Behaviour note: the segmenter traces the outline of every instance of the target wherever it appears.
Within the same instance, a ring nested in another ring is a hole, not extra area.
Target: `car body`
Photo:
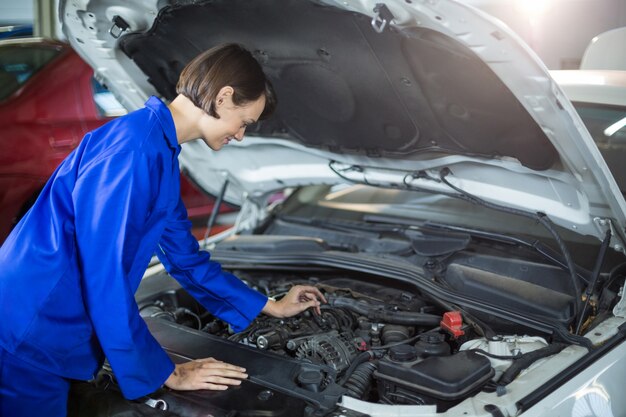
[[[626,43],[626,27],[618,27],[602,33],[593,38],[584,53],[581,62],[580,69],[585,70],[613,70],[626,71],[626,52],[623,47]]]
[[[255,1],[159,2],[102,0],[85,3],[61,1],[60,10],[67,38],[127,109],[139,109],[150,94],[173,100],[178,73],[197,53],[223,42],[240,42],[255,54],[277,91],[279,105],[273,117],[250,128],[245,140],[214,153],[199,140],[185,144],[178,161],[202,188],[242,206],[234,227],[208,240],[214,260],[269,297],[281,297],[294,283],[316,284],[328,299],[319,317],[308,312],[290,319],[257,318],[249,328],[238,334],[189,297],[158,263],[147,271],[135,298],[149,329],[175,362],[210,356],[246,367],[249,377],[240,387],[221,392],[180,392],[161,389],[137,404],[123,401],[107,368],[96,382],[76,385],[70,402],[71,415],[104,415],[113,401],[120,414],[131,410],[148,415],[169,412],[183,416],[511,416],[620,415],[626,407],[619,383],[626,375],[626,302],[623,296],[626,203],[596,145],[565,94],[526,45],[502,23],[465,4],[453,1]]]
[[[0,242],[4,241],[12,228],[31,206],[51,174],[58,165],[77,145],[87,132],[126,112],[110,93],[93,78],[93,71],[73,50],[67,43],[37,38],[0,40],[0,124],[3,128],[3,137],[0,148]],[[181,183],[181,190],[191,218],[196,221],[197,235],[202,237],[204,226],[213,207],[213,199],[202,193],[185,178]]]
[[[3,39],[19,37],[30,37],[33,33],[33,29],[32,25],[20,24],[16,24],[14,25],[8,25],[0,26],[0,39]]]

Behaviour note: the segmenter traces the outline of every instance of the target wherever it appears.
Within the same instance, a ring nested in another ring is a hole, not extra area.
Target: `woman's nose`
[[[245,132],[246,127],[242,127],[235,135],[235,138],[237,141],[241,141],[243,139]]]

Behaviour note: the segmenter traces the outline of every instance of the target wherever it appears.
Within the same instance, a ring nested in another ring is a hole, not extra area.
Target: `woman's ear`
[[[230,86],[223,86],[219,91],[216,97],[215,101],[216,105],[221,105],[225,102],[229,102],[228,101],[232,102],[232,96],[234,93],[234,89]]]

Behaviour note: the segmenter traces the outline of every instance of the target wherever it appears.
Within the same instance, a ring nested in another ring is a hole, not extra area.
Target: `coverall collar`
[[[177,150],[179,147],[174,122],[170,111],[164,103],[160,99],[155,96],[152,96],[146,101],[145,106],[153,111],[158,118],[161,124],[169,145],[172,149]]]

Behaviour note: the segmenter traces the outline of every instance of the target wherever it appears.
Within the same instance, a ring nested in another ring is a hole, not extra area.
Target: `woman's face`
[[[203,139],[208,146],[213,150],[217,151],[234,139],[238,141],[242,140],[247,126],[257,121],[264,109],[265,105],[265,99],[264,95],[255,101],[246,103],[240,106],[236,106],[232,101],[232,92],[225,94],[219,94],[216,100],[215,106],[216,112],[221,118],[217,119],[205,113],[200,122],[200,127]]]

